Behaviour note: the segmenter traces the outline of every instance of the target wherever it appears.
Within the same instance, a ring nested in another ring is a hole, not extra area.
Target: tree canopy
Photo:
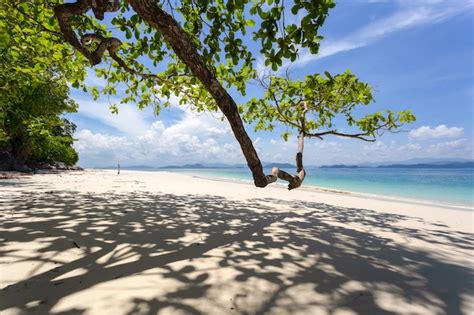
[[[2,168],[9,169],[24,170],[28,166],[34,166],[41,162],[63,162],[67,165],[73,165],[77,162],[78,156],[72,146],[75,126],[61,115],[61,114],[75,112],[78,105],[70,99],[66,77],[84,77],[84,68],[73,62],[63,63],[70,53],[70,49],[60,41],[56,41],[58,34],[42,31],[43,25],[39,25],[37,21],[49,19],[43,12],[28,12],[32,15],[28,17],[18,11],[10,9],[0,11],[0,152],[2,156]],[[36,21],[32,20],[33,15]]]
[[[180,104],[191,104],[196,111],[220,110],[228,121],[252,172],[255,185],[262,188],[279,178],[289,181],[289,189],[300,186],[305,174],[302,161],[304,138],[321,138],[328,135],[351,137],[372,142],[382,131],[396,131],[404,124],[415,120],[410,111],[396,113],[391,111],[379,112],[359,118],[353,117],[354,106],[370,104],[373,100],[369,85],[360,81],[350,72],[334,75],[328,73],[308,75],[302,81],[277,76],[285,63],[295,61],[302,50],[317,54],[322,38],[318,32],[334,5],[334,0],[296,0],[289,2],[278,0],[214,0],[183,0],[177,1],[139,0],[78,0],[66,3],[60,0],[46,2],[29,0],[13,0],[5,5],[6,9],[25,21],[22,30],[15,30],[8,35],[16,37],[16,31],[26,36],[38,32],[52,45],[58,45],[55,53],[58,58],[63,57],[66,77],[74,86],[90,90],[93,96],[116,94],[121,87],[122,102],[134,102],[141,108],[152,104],[157,114],[163,106],[169,106],[171,97],[177,97]],[[254,124],[256,130],[272,130],[277,122],[283,124],[298,133],[297,175],[293,176],[275,168],[270,175],[265,175],[256,151],[244,127],[243,121]],[[262,98],[254,98],[238,107],[233,97],[245,96],[248,82],[258,80],[266,90]],[[106,80],[107,85],[101,89],[84,85],[84,69],[89,65],[95,66],[96,75]],[[335,127],[333,121],[336,116],[343,116],[353,131],[345,133]],[[264,77],[256,70],[257,56],[272,73]]]

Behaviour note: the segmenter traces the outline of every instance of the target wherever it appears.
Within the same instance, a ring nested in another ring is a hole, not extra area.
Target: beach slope
[[[289,191],[277,186],[260,189],[245,183],[217,181],[168,172],[122,172],[90,170],[89,171],[42,175],[0,180],[0,269],[0,314],[338,314],[472,314],[474,307],[472,256],[474,243],[472,210],[455,208],[343,193],[334,193],[305,189]]]

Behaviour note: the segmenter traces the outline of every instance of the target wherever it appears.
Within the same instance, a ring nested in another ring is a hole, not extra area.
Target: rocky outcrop
[[[79,166],[72,166],[67,169],[77,171],[82,171],[85,169]]]
[[[42,171],[48,171],[46,172],[55,171],[66,171],[64,170],[80,171],[85,170],[81,167],[76,165],[72,166],[69,166],[62,162],[41,162],[19,163],[14,159],[13,155],[8,151],[4,150],[0,150],[0,171],[14,171],[18,172],[27,173]]]
[[[57,170],[68,170],[68,166],[66,166],[66,164],[62,162],[55,162],[55,166]]]

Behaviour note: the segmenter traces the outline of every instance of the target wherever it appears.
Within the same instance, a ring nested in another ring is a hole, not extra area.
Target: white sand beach
[[[474,314],[473,266],[474,226],[472,209],[462,209],[359,195],[317,191],[313,189],[286,190],[277,186],[260,189],[249,184],[205,179],[176,173],[123,171],[86,170],[88,171],[28,176],[0,181],[0,252],[0,314],[304,314]]]

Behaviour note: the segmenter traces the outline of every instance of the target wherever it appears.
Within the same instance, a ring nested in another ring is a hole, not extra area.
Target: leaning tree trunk
[[[299,187],[304,176],[304,170],[299,167],[299,174],[303,170],[302,176],[298,175],[299,181],[287,173],[279,170],[274,174],[265,176],[262,165],[253,144],[246,131],[234,100],[219,82],[213,73],[207,66],[185,32],[174,18],[162,9],[155,0],[127,0],[140,17],[164,36],[180,60],[188,66],[192,72],[209,92],[229,122],[235,137],[239,143],[253,176],[254,184],[258,187],[264,187],[278,178],[290,181],[289,189]],[[122,61],[115,54],[115,48],[111,49],[110,44],[98,45],[103,48],[99,51],[90,52],[77,38],[70,24],[70,18],[75,15],[83,15],[91,8],[98,19],[102,19],[104,12],[115,12],[118,8],[119,0],[107,1],[78,0],[74,3],[67,3],[56,6],[55,11],[62,32],[66,41],[77,49],[90,60],[93,65],[98,64],[101,60],[103,52],[108,49],[114,59]],[[302,152],[303,136],[301,142],[301,154]],[[120,66],[124,67],[123,63],[118,61]],[[98,6],[99,3],[106,4]]]
[[[143,19],[160,32],[169,43],[178,57],[189,67],[192,72],[201,82],[215,100],[217,105],[226,117],[230,124],[233,132],[240,145],[253,176],[254,182],[257,187],[264,187],[269,183],[263,172],[263,168],[256,151],[251,140],[246,132],[235,102],[229,94],[222,86],[214,75],[205,64],[185,32],[171,15],[162,10],[156,2],[152,0],[128,0],[133,8]]]

